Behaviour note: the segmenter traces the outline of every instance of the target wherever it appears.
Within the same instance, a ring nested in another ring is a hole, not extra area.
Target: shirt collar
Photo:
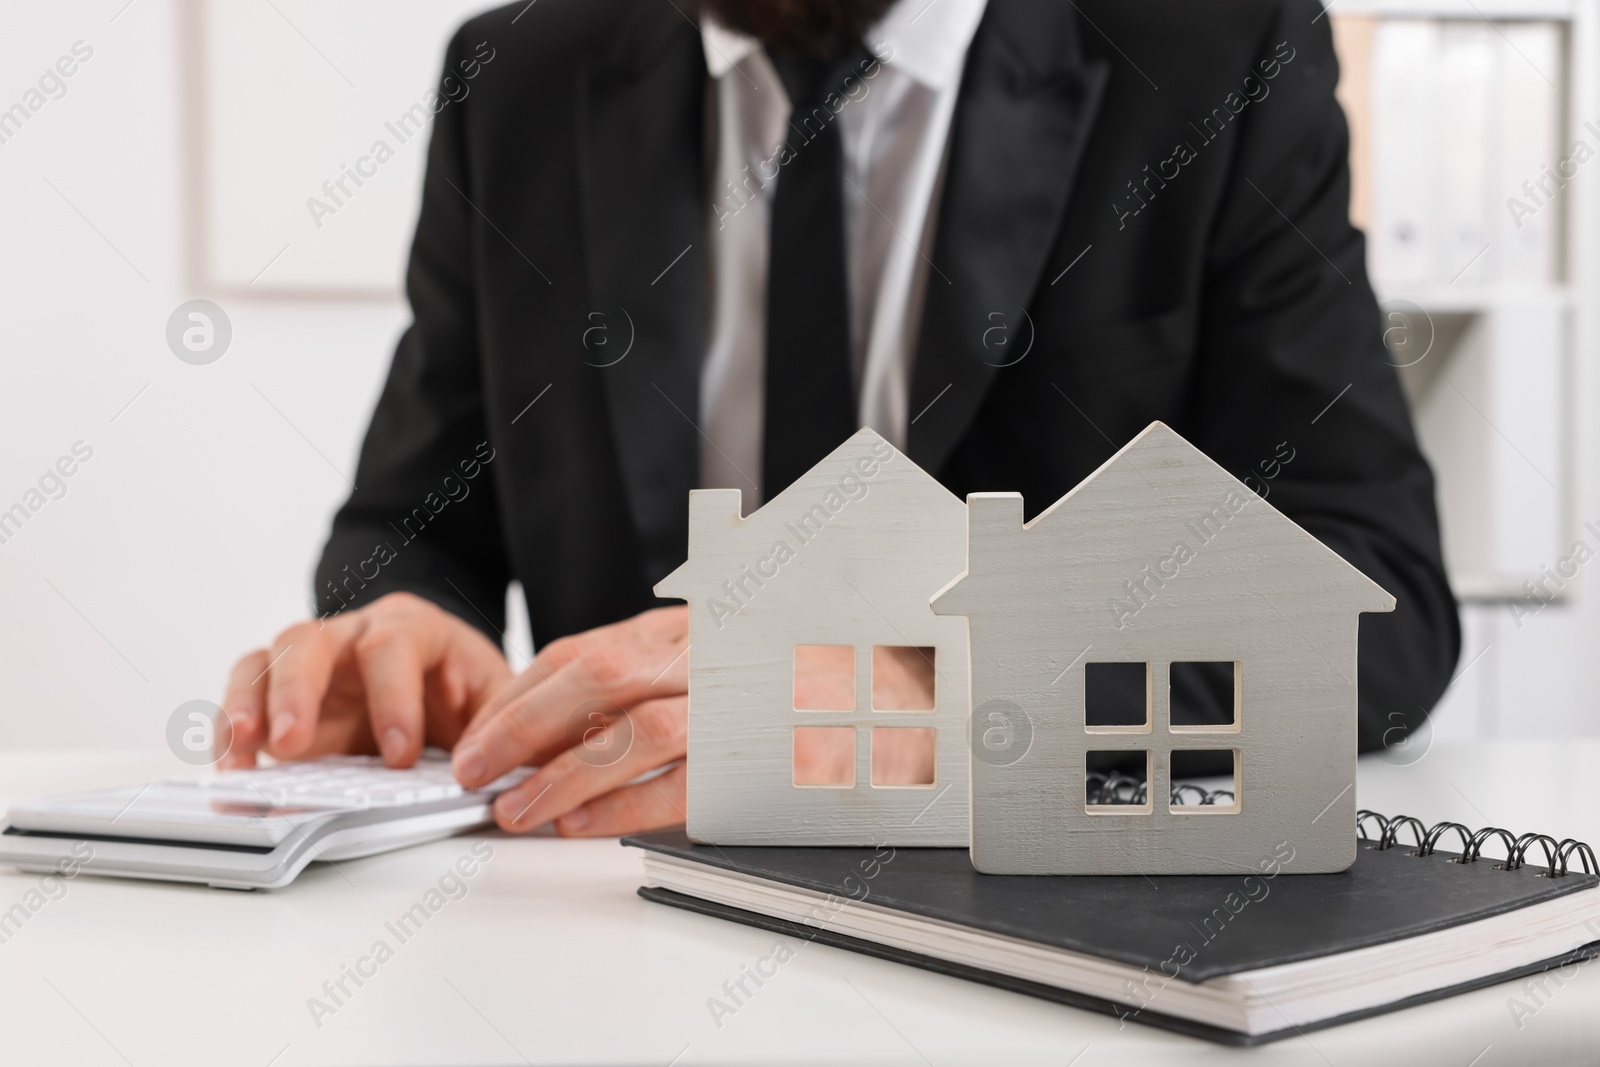
[[[711,76],[719,79],[761,48],[760,43],[754,38],[727,28],[708,14],[702,14],[700,26],[706,63]]]
[[[957,84],[968,49],[988,0],[898,0],[883,19],[865,33],[866,43],[877,55],[886,55],[885,64],[901,70],[930,89],[940,90]],[[720,78],[762,48],[756,39],[726,28],[707,15],[700,20],[707,68],[713,78]]]

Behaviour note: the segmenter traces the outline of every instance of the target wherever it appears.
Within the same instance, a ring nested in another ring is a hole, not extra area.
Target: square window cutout
[[[804,726],[794,728],[793,771],[793,784],[797,786],[847,788],[855,786],[856,732],[855,727]]]
[[[1237,749],[1207,750],[1173,750],[1170,754],[1170,779],[1172,790],[1168,811],[1178,814],[1239,814],[1240,808],[1239,753]]]
[[[933,728],[913,727],[873,727],[871,733],[871,784],[875,787],[931,787],[936,780],[937,730]]]
[[[1153,809],[1149,801],[1147,786],[1150,754],[1144,750],[1092,751],[1085,752],[1085,809],[1088,814],[1149,814]]]
[[[1147,732],[1150,727],[1150,697],[1148,677],[1148,664],[1140,662],[1090,662],[1085,665],[1085,727],[1091,731]]]
[[[871,706],[874,711],[931,711],[935,709],[936,651],[933,647],[880,646],[872,648]]]
[[[1217,661],[1195,661],[1191,662],[1173,662],[1170,666],[1170,727],[1176,732],[1217,732],[1236,731],[1239,727],[1239,666],[1237,662]]]
[[[855,688],[855,648],[847,645],[796,645],[794,651],[794,706],[795,710],[852,711],[856,709]]]

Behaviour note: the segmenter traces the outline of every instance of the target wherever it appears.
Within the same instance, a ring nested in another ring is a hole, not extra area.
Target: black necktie
[[[848,283],[843,206],[843,157],[838,114],[825,103],[829,95],[837,93],[863,53],[842,59],[778,58],[772,59],[791,102],[787,160],[780,167],[771,215],[766,330],[764,429],[762,481],[764,498],[770,500],[845,440],[858,426],[853,384]]]

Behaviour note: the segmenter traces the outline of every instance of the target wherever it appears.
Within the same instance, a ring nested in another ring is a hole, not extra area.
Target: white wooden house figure
[[[1254,872],[1286,842],[1284,872],[1343,871],[1354,859],[1358,614],[1393,610],[1393,597],[1159,421],[1151,425],[1063,498],[1024,526],[1022,496],[1003,492],[969,496],[969,555],[966,573],[935,597],[935,611],[968,617],[972,660],[972,861],[980,871],[999,874],[1214,874]],[[1208,664],[1232,681],[1231,722],[1202,722],[1192,709],[1173,707],[1171,678],[1194,664]],[[1232,754],[1233,790],[1210,804],[1172,802],[1173,769],[1195,751]],[[1089,672],[1142,672],[1144,693],[1132,709],[1089,707]],[[1149,787],[1114,803],[1089,774],[1105,751],[1144,767]]]
[[[686,830],[694,840],[719,844],[966,846],[968,839],[968,650],[965,618],[936,616],[930,598],[962,571],[966,562],[967,506],[873,430],[862,429],[752,515],[742,516],[739,489],[694,490],[690,496],[689,559],[654,587],[658,596],[688,600],[690,619]],[[874,707],[874,675],[899,654],[932,666],[933,698],[925,708]],[[909,740],[933,746],[933,759],[916,784],[874,784],[873,750]],[[823,783],[797,769],[796,750],[820,739],[839,754],[839,772]],[[797,675],[818,656],[842,667],[832,694],[797,693]],[[919,731],[893,738],[890,731]]]

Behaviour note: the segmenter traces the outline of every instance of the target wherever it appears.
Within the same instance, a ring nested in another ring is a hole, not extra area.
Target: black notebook
[[[645,849],[646,899],[1226,1043],[1250,1045],[1415,1004],[1600,955],[1600,877],[1565,869],[1575,855],[1594,870],[1588,846],[1525,835],[1505,859],[1476,858],[1483,843],[1504,831],[1461,832],[1462,854],[1437,848],[1450,823],[1428,830],[1413,820],[1378,819],[1375,838],[1362,838],[1355,866],[1340,874],[1294,875],[1294,848],[1286,843],[1264,855],[1258,870],[1227,876],[996,876],[976,873],[964,849],[727,847],[695,845],[680,831],[625,838],[622,844]],[[1416,843],[1397,842],[1403,827],[1413,829]]]

